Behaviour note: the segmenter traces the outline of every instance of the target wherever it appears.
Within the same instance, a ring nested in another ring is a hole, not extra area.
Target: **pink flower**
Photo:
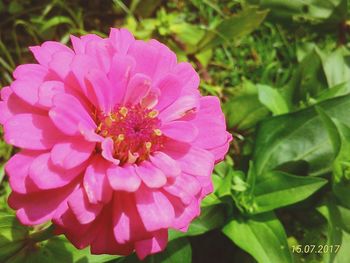
[[[209,96],[203,97],[198,92],[199,77],[189,63],[178,63],[175,54],[164,45],[155,40],[147,42],[137,40],[126,30],[111,29],[109,37],[105,39],[95,35],[87,35],[80,38],[72,36],[72,49],[57,42],[46,42],[41,45],[30,48],[39,64],[27,64],[18,66],[13,74],[15,82],[1,90],[0,121],[3,125],[6,142],[20,148],[20,152],[13,156],[7,164],[6,169],[13,192],[9,199],[10,206],[17,211],[17,216],[24,225],[36,225],[52,220],[60,233],[64,233],[76,247],[83,248],[90,245],[93,254],[104,253],[126,255],[135,250],[140,258],[164,249],[167,242],[167,233],[169,228],[186,231],[191,221],[200,214],[200,201],[212,191],[211,174],[215,163],[222,160],[227,151],[231,135],[226,132],[225,121],[218,98]]]

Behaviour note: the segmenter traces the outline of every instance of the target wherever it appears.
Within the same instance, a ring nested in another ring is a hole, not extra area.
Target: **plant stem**
[[[29,237],[32,241],[37,242],[41,242],[49,239],[54,236],[54,230],[55,226],[53,224],[48,227],[44,229],[37,232],[32,233]]]

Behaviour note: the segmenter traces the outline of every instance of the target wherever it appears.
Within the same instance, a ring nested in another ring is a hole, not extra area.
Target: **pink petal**
[[[191,142],[197,138],[199,132],[196,126],[191,123],[192,122],[182,121],[173,121],[163,125],[161,128],[162,133],[166,136],[178,141],[189,142]]]
[[[172,73],[177,76],[180,81],[181,79],[183,89],[182,90],[182,95],[189,95],[198,94],[198,88],[200,81],[198,74],[194,69],[190,63],[184,62],[182,62],[178,64],[173,68]]]
[[[80,224],[87,224],[93,221],[94,221],[101,211],[103,207],[101,204],[93,204],[89,203],[88,199],[83,189],[79,188],[70,196],[68,200],[68,204],[72,211],[75,216]]]
[[[17,216],[21,223],[27,225],[36,225],[41,224],[48,221],[52,219],[57,212],[59,210],[66,204],[68,196],[73,192],[75,185],[71,184],[64,187],[53,190],[42,191],[23,195],[13,192],[11,194],[8,201],[11,208],[17,210]]]
[[[166,230],[161,230],[153,233],[153,237],[151,239],[143,240],[139,241],[135,243],[135,248],[137,256],[142,260],[148,255],[160,252],[160,251],[164,250],[167,244],[168,238],[168,231]]]
[[[107,174],[109,182],[111,186],[114,190],[118,190],[130,192],[135,192],[139,188],[141,183],[141,179],[139,177],[136,173],[134,165],[126,165],[122,167],[114,165],[113,165],[107,170]]]
[[[67,209],[60,217],[54,217],[53,221],[56,227],[58,234],[64,234],[69,240],[76,248],[81,249],[86,248],[95,238],[98,231],[101,226],[97,225],[94,221],[88,224],[80,224],[76,217],[71,209]]]
[[[95,148],[95,143],[82,140],[72,141],[61,142],[56,144],[51,151],[51,159],[54,165],[61,167],[65,169],[70,169],[75,167],[81,164],[89,158]]]
[[[26,102],[31,105],[35,105],[38,100],[38,94],[39,86],[41,83],[41,81],[37,81],[33,80],[32,81],[24,80],[16,80],[11,84],[11,88],[16,95]]]
[[[107,78],[105,73],[103,71],[95,69],[93,69],[87,74],[86,78],[90,81],[86,83],[87,87],[89,93],[94,95],[95,106],[99,109],[100,109],[106,113],[112,112],[111,111],[114,106],[113,97],[114,96],[113,92],[113,88],[110,82]]]
[[[164,187],[164,190],[175,196],[179,197],[184,204],[188,205],[192,200],[201,190],[201,186],[197,179],[193,176],[184,173],[179,176],[176,177],[173,183]]]
[[[150,157],[150,161],[158,168],[168,177],[174,177],[178,176],[181,172],[181,169],[179,165],[176,161],[166,154],[162,152],[155,152]]]
[[[6,142],[15,146],[27,149],[38,150],[48,149],[52,148],[54,144],[62,139],[62,135],[56,128],[48,117],[34,114],[19,114],[14,116],[7,121],[4,126],[5,135],[4,137]]]
[[[45,81],[39,86],[38,93],[38,103],[43,106],[49,108],[52,106],[52,100],[54,96],[60,93],[64,93],[64,85],[62,82],[58,81]]]
[[[102,40],[102,38],[94,34],[88,34],[79,38],[72,35],[70,37],[72,44],[74,50],[76,54],[81,54],[85,53],[86,46],[89,42],[94,41],[98,41]]]
[[[29,170],[29,176],[33,181],[38,188],[43,189],[51,189],[61,187],[66,185],[73,181],[82,171],[85,167],[85,165],[81,165],[73,169],[67,170],[58,167],[53,164],[50,158],[50,153],[45,153],[38,156],[32,163]]]
[[[141,187],[138,191],[135,192],[136,204],[137,209],[140,215],[145,227],[149,231],[154,231],[171,226],[175,216],[174,208],[170,202],[162,192],[156,190],[154,191],[145,187]]]
[[[88,56],[93,57],[96,62],[98,68],[102,71],[106,73],[109,71],[111,63],[112,53],[111,47],[109,47],[109,43],[105,39],[101,39],[101,40],[87,42],[85,48],[85,54],[90,55]]]
[[[109,36],[109,40],[111,44],[117,52],[119,54],[125,54],[127,53],[130,46],[131,45],[132,45],[135,40],[133,36],[128,30],[123,28],[121,29],[111,28]]]
[[[179,163],[182,171],[192,175],[199,176],[210,176],[214,167],[214,163],[215,161],[214,156],[210,152],[197,147],[192,147],[188,144],[172,141],[174,142],[168,142],[163,151]]]
[[[44,42],[41,46],[33,46],[29,48],[30,50],[33,54],[35,58],[41,65],[48,66],[50,61],[52,60],[52,55],[56,53],[61,51],[72,52],[67,46],[58,42],[52,41],[46,41],[48,42]]]
[[[132,104],[136,104],[140,102],[142,98],[144,98],[148,93],[151,87],[151,79],[145,75],[141,74],[135,74],[130,80],[130,81],[127,87],[126,92],[124,99],[124,104],[130,103]]]
[[[189,226],[192,220],[200,214],[200,206],[198,201],[196,198],[192,198],[192,200],[185,205],[184,205],[183,201],[171,195],[167,195],[167,198],[170,200],[174,207],[176,215],[172,227],[178,230],[185,232],[187,232]]]
[[[112,62],[110,70],[108,74],[108,78],[110,82],[113,87],[113,100],[114,104],[118,103],[122,101],[125,95],[130,76],[131,71],[134,69],[135,65],[135,60],[130,56],[128,56],[117,54],[113,56]]]
[[[151,188],[157,188],[161,187],[166,184],[167,179],[165,175],[161,170],[157,168],[151,163],[147,161],[145,161],[136,167],[136,172],[145,184],[147,186]]]
[[[32,151],[21,151],[13,156],[7,163],[5,167],[6,172],[9,177],[9,182],[12,190],[18,193],[24,194],[38,190],[36,186],[32,184],[32,183],[28,178],[29,169],[31,164],[40,152]]]
[[[165,45],[154,39],[152,39],[147,43],[150,45],[156,48],[158,52],[158,61],[156,69],[153,78],[156,81],[161,78],[168,73],[175,67],[177,63],[177,59],[176,54],[172,51]]]
[[[160,95],[158,98],[158,102],[155,108],[159,111],[161,111],[168,106],[178,99],[181,93],[182,88],[181,83],[177,76],[173,74],[169,74],[160,80],[160,81],[157,85],[160,91]]]
[[[102,156],[107,160],[111,162],[116,165],[117,165],[121,162],[119,160],[114,158],[113,156],[114,152],[114,144],[113,140],[109,137],[103,140],[101,145],[102,151]]]
[[[37,64],[22,64],[24,65],[20,65],[14,70],[13,75],[14,79],[19,80],[29,80],[42,81],[46,77],[48,73],[48,69],[41,65]]]
[[[110,164],[97,155],[91,162],[91,163],[87,168],[85,172],[83,185],[84,184],[85,191],[90,202],[94,204],[101,203],[107,203],[111,200],[112,196],[112,190],[109,184],[108,179],[106,173],[108,168]]]
[[[189,111],[194,110],[199,107],[199,102],[197,97],[193,96],[183,96],[178,99],[172,104],[161,112],[160,111],[159,117],[164,123],[172,121],[180,118],[184,116]]]
[[[54,106],[49,112],[49,116],[58,128],[63,132],[69,135],[80,135],[79,124],[83,124],[85,128],[86,127],[91,129],[95,129],[96,125],[87,111],[82,105],[82,103],[76,98],[70,95],[66,94],[58,94],[53,98],[53,102]]]
[[[90,101],[92,104],[97,105],[96,98],[94,94],[90,94],[85,83],[86,77],[89,71],[97,68],[97,66],[95,62],[91,57],[84,54],[79,54],[74,56],[73,60],[70,66],[72,74],[69,75],[67,80],[70,84],[72,86],[80,93],[84,94]]]
[[[144,238],[146,238],[148,234],[145,229],[138,213],[136,206],[134,195],[126,193],[119,192],[114,195],[113,206],[113,229],[115,238],[118,243],[123,244],[130,242],[134,240],[138,240]]]
[[[209,149],[218,146],[220,146],[227,142],[225,118],[220,106],[220,102],[218,98],[213,96],[207,96],[200,99],[200,110],[196,114],[195,118],[193,122],[198,128],[199,134],[195,142],[195,145],[201,148]]]
[[[105,139],[104,138],[96,133],[94,128],[92,127],[87,127],[83,124],[81,122],[78,126],[79,131],[86,141],[93,142],[101,142]]]
[[[135,70],[133,71],[134,75],[136,73],[141,73],[151,78],[153,77],[156,71],[158,62],[159,62],[158,50],[154,47],[143,41],[137,40],[129,47],[128,54],[128,55],[132,56],[137,62],[135,66]]]
[[[91,254],[109,254],[128,255],[132,252],[134,248],[132,243],[120,244],[116,241],[113,229],[112,212],[110,207],[109,210],[105,209],[104,214],[100,217],[100,221],[98,222],[100,227],[96,234],[95,240],[91,243]]]
[[[52,72],[56,73],[56,74],[61,80],[65,80],[70,70],[70,64],[71,64],[74,57],[74,54],[70,49],[69,52],[65,51],[56,52],[56,53],[52,55],[52,59],[49,63],[49,67]]]

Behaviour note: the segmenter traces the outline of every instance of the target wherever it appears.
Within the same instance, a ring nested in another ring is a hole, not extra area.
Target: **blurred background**
[[[246,171],[253,150],[257,123],[270,116],[294,112],[328,99],[350,93],[350,58],[348,36],[350,24],[348,0],[342,0],[190,0],[167,1],[157,0],[104,0],[56,1],[36,0],[0,0],[0,86],[4,87],[11,83],[13,70],[19,64],[33,62],[33,58],[28,49],[29,46],[37,45],[47,40],[54,40],[70,45],[69,38],[70,34],[78,36],[89,33],[94,33],[104,37],[108,35],[110,27],[124,27],[132,31],[137,38],[145,40],[155,38],[169,46],[178,56],[178,60],[191,62],[201,76],[200,90],[203,94],[219,96],[227,119],[228,128],[234,137],[229,157],[224,163]],[[191,237],[192,257],[194,262],[255,262],[253,258],[241,248],[235,245],[221,232],[214,229],[226,220],[221,216],[205,235]],[[325,219],[308,209],[312,199],[292,210],[279,210],[278,215],[286,230],[289,245],[296,243],[311,244],[327,241]],[[1,140],[0,145],[0,183],[4,177],[3,165],[15,151]],[[293,254],[296,262],[324,262],[321,255],[313,254],[309,255]],[[0,187],[0,211],[7,208],[1,208],[1,202],[4,203],[9,190],[5,180]],[[216,221],[217,212],[209,214],[211,223]],[[350,256],[347,261],[336,261],[342,263],[350,262]],[[232,213],[226,209],[222,214]],[[184,259],[185,263],[186,252],[182,251]]]

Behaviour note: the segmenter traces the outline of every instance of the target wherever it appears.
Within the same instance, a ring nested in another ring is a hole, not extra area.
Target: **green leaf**
[[[173,230],[169,230],[169,240],[175,239],[186,236],[193,236],[203,234],[211,230],[222,227],[224,225],[226,218],[225,207],[221,204],[219,205],[211,206],[202,208],[200,216],[191,223],[189,228],[187,232],[181,232]]]
[[[290,20],[302,22],[306,21],[314,24],[326,24],[328,27],[331,26],[335,27],[342,21],[346,19],[347,12],[347,0],[295,0],[291,1],[279,0],[248,0],[248,2],[256,4],[260,4],[261,8],[267,8],[271,10],[271,18],[279,22],[284,21],[288,21],[290,26]]]
[[[187,263],[192,263],[192,252],[191,245],[187,238],[178,238],[180,239],[173,240],[168,243],[166,249],[159,253],[154,255],[148,256],[145,260],[141,261],[137,258],[136,254],[133,254],[122,259],[121,263],[138,263],[142,262],[147,263],[176,263],[180,262]]]
[[[0,262],[4,262],[11,257],[25,246],[25,242],[28,235],[28,231],[29,229],[19,224],[15,216],[9,215],[5,213],[1,213],[0,216]]]
[[[319,175],[331,171],[332,163],[335,154],[326,128],[321,118],[313,106],[301,111],[281,116],[277,116],[263,122],[257,132],[256,142],[253,159],[256,169],[258,175],[257,179],[262,181],[261,175],[269,171],[276,169],[287,162],[306,161],[309,166],[309,173],[312,175]],[[350,106],[350,96],[348,95],[320,103],[319,105],[329,117],[338,119],[345,123],[350,123],[350,114],[347,113]]]
[[[236,127],[240,130],[248,129],[254,126],[261,120],[265,118],[269,114],[268,110],[265,106],[260,103],[258,96],[258,90],[256,86],[252,83],[248,81],[243,81],[242,85],[233,89],[233,93],[231,95],[230,100],[223,104],[223,109],[228,122],[229,127]]]
[[[274,209],[293,204],[301,201],[309,197],[327,183],[326,179],[314,177],[307,177],[291,175],[283,172],[273,171],[264,176],[264,180],[261,181],[256,184],[254,190],[254,208],[253,213],[259,213],[273,210]]]
[[[338,136],[340,137],[339,150],[336,158],[333,164],[333,192],[338,198],[345,206],[350,207],[350,198],[349,194],[350,188],[350,127],[347,125],[335,119],[334,122],[337,128],[338,132]]]
[[[257,7],[253,6],[246,6],[243,10],[238,13],[227,19],[222,20],[215,28],[209,30],[205,35],[199,42],[198,50],[203,50],[210,49],[218,45],[225,43],[229,43],[233,40],[238,40],[249,34],[253,31],[262,23],[266,16],[268,12],[267,10],[260,11]]]
[[[118,256],[110,255],[91,255],[89,248],[81,250],[79,250],[72,245],[64,236],[55,236],[46,241],[40,242],[35,242],[33,234],[29,235],[29,229],[19,223],[15,216],[4,213],[0,213],[0,262],[9,263],[40,263],[42,262],[59,263],[63,262],[68,263],[78,262],[85,263],[100,263],[112,260],[118,258]]]
[[[323,67],[322,55],[319,49],[316,46],[310,53],[305,56],[298,66],[292,78],[288,84],[283,91],[286,98],[289,103],[289,106],[298,105],[302,102],[305,103],[309,103],[310,98],[317,98],[318,95],[328,89],[328,85],[325,73]]]
[[[282,225],[273,213],[266,213],[246,218],[235,218],[224,227],[222,231],[227,236],[238,246],[253,256],[259,263],[274,262],[281,262],[286,263],[293,262],[288,248],[287,239],[284,229]]]
[[[259,101],[269,109],[274,115],[278,115],[286,113],[289,111],[288,106],[285,100],[278,90],[266,85],[257,84],[258,91],[259,97]]]
[[[325,262],[330,263],[342,263],[347,262],[349,258],[350,242],[350,210],[346,208],[336,204],[335,199],[330,199],[323,205],[316,209],[325,217],[328,222],[328,240],[327,242],[329,246],[334,246],[339,245],[340,247],[337,253],[325,253]]]

